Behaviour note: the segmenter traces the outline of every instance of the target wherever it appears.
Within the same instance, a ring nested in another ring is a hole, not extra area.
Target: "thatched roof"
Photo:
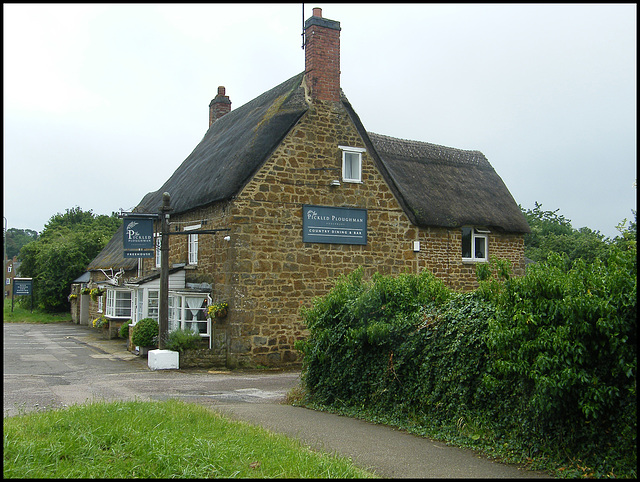
[[[174,214],[183,212],[218,201],[228,199],[241,190],[308,108],[304,98],[304,90],[301,86],[304,72],[295,76],[244,105],[228,113],[213,123],[201,141],[159,190],[146,195],[135,210],[139,212],[157,212],[162,203],[162,193],[167,192],[171,195],[171,207]]]
[[[469,225],[490,227],[510,232],[530,232],[526,219],[504,183],[483,154],[475,150],[462,150],[429,143],[394,138],[374,133],[367,133],[376,152],[400,194],[415,224],[425,227],[434,226],[453,228]]]

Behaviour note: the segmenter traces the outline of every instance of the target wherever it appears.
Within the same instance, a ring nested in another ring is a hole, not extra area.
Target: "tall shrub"
[[[637,424],[636,413],[637,323],[636,319],[637,271],[635,245],[628,249],[614,249],[606,264],[598,260],[590,264],[578,259],[569,270],[563,256],[551,255],[546,263],[532,266],[525,277],[505,282],[497,314],[490,324],[486,339],[492,358],[492,372],[484,380],[498,398],[493,410],[495,416],[513,429],[528,431],[542,438],[560,440],[568,446],[599,444],[605,433],[616,445],[635,443],[635,428]]]
[[[373,400],[381,401],[396,348],[402,341],[420,322],[423,307],[427,305],[440,304],[450,296],[450,292],[441,281],[427,271],[419,275],[404,274],[395,278],[376,275],[369,281],[363,280],[363,273],[361,269],[341,278],[326,296],[316,299],[312,309],[302,311],[310,333],[310,337],[296,346],[303,354],[303,377],[306,385],[318,402],[331,404],[335,402],[344,404],[357,403],[363,404]]]

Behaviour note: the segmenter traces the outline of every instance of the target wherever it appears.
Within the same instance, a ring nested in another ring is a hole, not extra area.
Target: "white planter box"
[[[179,369],[179,352],[168,350],[155,349],[148,351],[148,366],[151,370],[172,369]]]

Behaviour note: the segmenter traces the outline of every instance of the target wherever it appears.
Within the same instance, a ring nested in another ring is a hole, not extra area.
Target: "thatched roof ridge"
[[[302,83],[304,73],[300,73],[217,120],[212,124],[201,141],[159,190],[146,195],[134,211],[141,212],[157,212],[162,203],[162,192],[170,193],[173,213],[180,213],[218,201],[229,199],[239,192],[266,160],[297,121],[307,110]]]
[[[381,155],[390,154],[398,158],[402,158],[408,160],[428,160],[431,162],[439,162],[447,164],[458,164],[485,167],[491,167],[487,159],[482,152],[475,150],[464,150],[426,142],[402,139],[374,133],[367,133],[375,138],[375,148]]]

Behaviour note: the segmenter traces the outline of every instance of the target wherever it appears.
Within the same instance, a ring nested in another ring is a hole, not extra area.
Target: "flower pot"
[[[228,312],[228,310],[226,309],[221,309],[215,313],[216,318],[224,318],[227,316]]]

